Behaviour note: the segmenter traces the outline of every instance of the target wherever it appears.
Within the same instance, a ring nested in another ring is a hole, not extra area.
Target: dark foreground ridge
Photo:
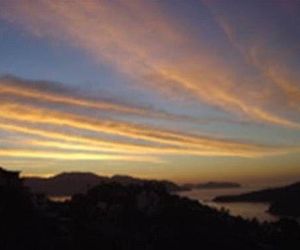
[[[238,195],[220,196],[215,198],[214,201],[219,202],[266,202],[270,203],[269,212],[276,215],[285,216],[300,217],[300,182],[294,184],[282,187],[269,189],[265,189],[260,191],[251,192]]]
[[[92,250],[96,249],[115,250],[140,250],[195,249],[218,250],[222,249],[267,250],[273,249],[278,250],[300,249],[300,227],[295,221],[286,219],[273,223],[259,223],[255,220],[250,221],[237,217],[232,217],[225,211],[218,211],[203,205],[198,202],[169,193],[165,186],[158,182],[146,181],[142,184],[135,184],[123,185],[119,183],[104,183],[90,189],[84,194],[73,195],[72,200],[62,203],[50,202],[45,196],[31,194],[29,190],[21,185],[21,181],[16,175],[12,176],[5,173],[0,184],[0,250]]]

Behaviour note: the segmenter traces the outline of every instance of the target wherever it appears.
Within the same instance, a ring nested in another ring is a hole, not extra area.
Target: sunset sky
[[[126,174],[146,178],[165,178],[180,182],[195,181],[238,181],[244,183],[271,183],[292,182],[300,178],[300,1],[286,0],[251,0],[247,1],[221,0],[80,0],[64,1],[42,0],[0,0],[0,167],[21,170],[24,175],[37,175],[48,176],[64,171],[91,171],[101,175]]]

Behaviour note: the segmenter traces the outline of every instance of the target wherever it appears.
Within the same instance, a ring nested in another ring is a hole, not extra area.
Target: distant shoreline
[[[275,188],[270,188],[236,195],[228,195],[218,196],[213,199],[214,202],[234,203],[235,202],[255,202],[259,203],[264,202],[270,204],[268,211],[271,214],[287,217],[293,217],[300,218],[300,203],[299,199],[300,195],[300,182],[298,182],[293,184],[286,186]]]

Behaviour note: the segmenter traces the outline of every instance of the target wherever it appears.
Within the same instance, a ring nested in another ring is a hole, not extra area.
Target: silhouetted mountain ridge
[[[165,187],[169,191],[173,192],[184,190],[180,186],[172,182],[163,180],[150,180],[142,179],[124,175],[115,175],[111,177],[101,176],[95,174],[90,172],[64,172],[55,176],[47,178],[35,177],[30,177],[24,178],[24,185],[30,188],[33,193],[43,193],[48,195],[57,196],[70,196],[79,193],[85,193],[89,189],[97,185],[106,183],[110,183],[114,182],[119,183],[123,185],[128,185],[135,184],[137,185],[142,184],[145,182],[150,182],[157,183]]]

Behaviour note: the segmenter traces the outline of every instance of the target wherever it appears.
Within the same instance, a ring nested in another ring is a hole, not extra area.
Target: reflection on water
[[[207,205],[218,208],[222,208],[223,207],[229,210],[231,215],[241,216],[248,219],[256,218],[260,221],[274,221],[278,220],[278,217],[272,215],[266,212],[268,210],[269,204],[261,203],[240,202],[238,203],[224,203],[206,202]]]
[[[266,212],[270,204],[264,203],[238,202],[230,203],[216,203],[211,200],[217,196],[233,194],[237,194],[254,191],[258,188],[237,188],[235,189],[196,189],[189,191],[184,192],[180,192],[179,195],[189,197],[189,198],[198,200],[202,203],[215,208],[219,209],[224,208],[229,210],[231,215],[241,216],[248,219],[256,218],[260,221],[274,221],[278,220],[278,217],[272,215]],[[71,196],[50,196],[48,197],[51,201],[58,202],[63,202],[71,200]]]
[[[48,199],[54,202],[65,202],[71,200],[71,196],[48,196]]]
[[[278,217],[272,215],[266,212],[268,210],[269,204],[263,203],[240,202],[230,203],[217,203],[212,201],[216,196],[234,194],[238,194],[253,191],[258,189],[250,188],[238,188],[236,189],[196,189],[189,191],[178,193],[182,196],[185,196],[194,199],[198,200],[202,203],[206,204],[206,205],[220,209],[222,207],[229,210],[231,215],[241,216],[248,219],[256,218],[260,221],[274,221],[278,220]]]

